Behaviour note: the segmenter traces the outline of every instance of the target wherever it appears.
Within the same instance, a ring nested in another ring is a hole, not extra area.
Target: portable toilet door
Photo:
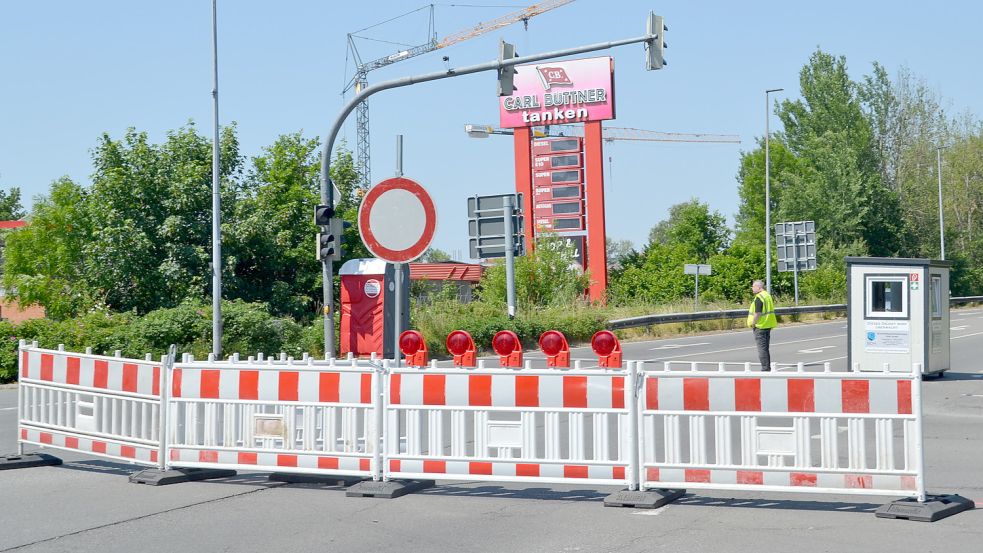
[[[359,357],[367,357],[373,353],[391,359],[395,354],[395,338],[393,334],[393,327],[395,300],[394,266],[378,258],[350,259],[339,269],[340,287],[339,355],[343,357],[349,353]],[[407,329],[409,325],[409,266],[404,264],[403,318],[402,329]]]

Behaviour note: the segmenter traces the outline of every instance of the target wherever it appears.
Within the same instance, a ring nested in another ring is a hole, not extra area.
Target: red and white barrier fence
[[[20,345],[20,371],[18,433],[20,450],[26,444],[85,452],[114,459],[152,466],[159,462],[160,400],[162,364],[149,360],[136,360],[37,348],[36,342],[29,346],[23,340]]]
[[[381,412],[381,377],[374,363],[359,359],[315,361],[311,358],[299,361],[197,361],[187,358],[173,367],[169,405],[168,460],[172,466],[277,471],[316,474],[373,477],[381,432],[375,415]]]
[[[136,360],[44,349],[21,342],[19,443],[85,451],[100,456],[160,467],[240,469],[390,479],[441,479],[618,485],[633,490],[682,488],[897,495],[925,500],[920,372],[842,373],[808,371],[801,365],[779,372],[750,371],[750,364],[666,364],[656,367],[639,362],[622,363],[620,345],[610,332],[597,333],[592,341],[598,362],[570,361],[566,338],[552,330],[540,338],[547,367],[532,368],[513,333],[499,333],[493,341],[501,362],[498,368],[475,367],[475,346],[469,334],[455,330],[446,341],[458,367],[429,366],[423,336],[408,330],[399,343],[412,366],[401,367],[371,359],[239,359],[196,361],[187,355],[181,362]]]
[[[456,479],[558,483],[582,482],[603,485],[634,485],[635,465],[631,450],[630,413],[634,375],[625,370],[584,369],[580,371],[536,370],[387,367],[385,477],[392,478]]]
[[[641,444],[642,488],[697,488],[794,492],[825,492],[909,496],[924,499],[921,426],[920,372],[906,373],[755,372],[743,371],[672,370],[669,363],[658,369],[642,367],[644,387]],[[867,448],[867,435],[874,436],[874,450]]]

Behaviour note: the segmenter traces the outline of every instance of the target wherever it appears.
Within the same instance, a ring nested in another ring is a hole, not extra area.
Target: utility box
[[[339,271],[340,282],[340,324],[339,355],[343,357],[350,353],[359,357],[366,357],[374,353],[391,360],[395,353],[394,325],[395,305],[395,291],[394,266],[376,258],[350,260],[343,264]],[[408,264],[403,264],[402,323],[400,328],[405,331],[409,326],[409,308],[410,273]]]
[[[883,371],[886,365],[892,372],[910,371],[917,363],[925,375],[940,375],[950,368],[950,323],[949,302],[950,262],[925,259],[893,258],[847,257],[848,315],[848,364],[855,371]]]

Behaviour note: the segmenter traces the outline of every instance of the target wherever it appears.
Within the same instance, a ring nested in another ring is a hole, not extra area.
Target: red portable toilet
[[[350,352],[357,356],[368,356],[374,352],[386,358],[393,358],[395,351],[393,324],[395,302],[394,267],[382,260],[370,258],[349,260],[338,270],[341,282],[340,301],[340,325],[339,356],[345,356]],[[403,285],[402,331],[409,328],[409,290],[410,278],[408,265],[404,264]]]

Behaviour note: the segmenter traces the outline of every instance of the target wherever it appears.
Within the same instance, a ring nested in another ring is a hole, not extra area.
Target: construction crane
[[[371,61],[363,62],[357,48],[355,40],[368,38],[357,34],[376,26],[376,25],[348,34],[348,49],[356,64],[355,73],[345,86],[343,94],[353,89],[358,93],[368,85],[367,76],[370,71],[460,43],[521,21],[528,28],[528,22],[530,18],[563,6],[575,0],[547,0],[497,18],[476,24],[472,27],[449,35],[438,41],[434,25],[434,4],[413,10],[386,22],[429,8],[428,41]],[[359,176],[359,185],[367,189],[371,182],[370,165],[369,111],[367,102],[361,102],[356,108],[356,157],[355,168]]]
[[[621,141],[641,141],[674,142],[717,143],[741,143],[739,135],[685,133],[652,131],[633,128],[611,127],[602,127],[602,137],[606,142]],[[583,136],[583,127],[574,125],[551,125],[547,130],[551,132],[556,131],[565,136]]]

